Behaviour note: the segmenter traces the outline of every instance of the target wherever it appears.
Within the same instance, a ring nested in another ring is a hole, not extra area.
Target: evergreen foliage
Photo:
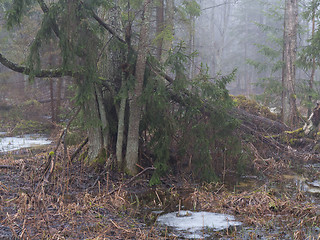
[[[222,168],[236,159],[240,155],[239,143],[233,134],[238,122],[227,113],[233,104],[225,85],[234,79],[235,71],[226,76],[218,75],[213,81],[208,74],[208,69],[203,66],[198,75],[193,79],[188,79],[188,72],[186,68],[192,56],[187,54],[188,50],[182,41],[171,49],[164,64],[159,63],[151,54],[147,60],[150,66],[146,68],[142,95],[139,101],[143,109],[142,119],[140,129],[140,150],[151,156],[156,170],[151,180],[150,185],[158,183],[161,176],[174,166],[178,167],[181,172],[187,171],[192,172],[194,177],[202,180],[213,181],[221,177]],[[28,61],[28,66],[31,70],[31,77],[41,70],[42,62],[41,50],[47,46],[52,41],[56,41],[60,49],[63,70],[74,72],[77,89],[76,94],[76,103],[82,107],[84,119],[89,132],[93,128],[96,142],[88,146],[93,148],[100,144],[102,148],[96,156],[101,164],[101,160],[105,161],[115,150],[118,121],[119,99],[127,99],[132,92],[135,81],[134,73],[136,60],[136,55],[134,49],[136,41],[128,42],[129,46],[116,40],[108,33],[107,38],[98,23],[91,18],[93,12],[109,11],[113,6],[112,2],[107,0],[81,2],[76,0],[71,1],[61,0],[51,4],[48,12],[43,14],[40,28],[31,46]],[[136,27],[139,23],[136,19],[137,10],[141,9],[142,0],[120,1],[122,23],[132,28],[129,37],[135,37]],[[21,23],[22,17],[32,5],[34,1],[13,0],[12,8],[7,12],[8,27]],[[194,17],[199,16],[200,8],[196,1],[183,1],[180,9],[186,15]],[[174,80],[170,83],[166,82],[162,76],[154,71],[154,67],[169,71]],[[127,106],[124,120],[126,133],[128,125],[128,116],[129,112]],[[172,39],[171,35],[164,29],[163,34]],[[100,143],[106,138],[112,139],[108,142]],[[117,58],[117,62],[112,61]]]
[[[233,106],[233,102],[226,89],[226,84],[233,80],[236,71],[227,76],[219,76],[213,83],[207,73],[207,69],[203,68],[197,76],[191,81],[187,78],[184,64],[190,57],[185,54],[183,44],[179,44],[170,54],[165,66],[170,67],[177,77],[175,81],[170,86],[166,87],[162,79],[153,76],[147,83],[145,90],[144,99],[146,105],[146,109],[143,121],[143,130],[146,134],[145,140],[149,151],[153,153],[156,161],[155,165],[157,168],[150,182],[151,185],[159,183],[159,177],[163,174],[167,172],[170,158],[175,157],[176,164],[184,165],[189,161],[189,171],[193,172],[194,177],[202,180],[211,181],[216,181],[219,176],[220,166],[223,156],[231,160],[231,153],[241,153],[237,149],[236,139],[232,134],[237,125],[237,121],[229,116],[226,112]],[[180,104],[176,102],[172,104],[172,97],[168,92],[168,88],[176,94],[181,100]],[[182,94],[184,89],[191,89],[192,95],[187,95]]]
[[[302,47],[298,57],[297,64],[300,68],[304,69],[304,71],[309,72],[315,71],[319,66],[319,57],[318,53],[320,49],[320,34],[319,29],[317,26],[319,22],[320,18],[319,13],[320,1],[316,0],[311,0],[306,6],[301,16],[308,22],[315,25],[314,31],[311,35],[307,40],[306,45]],[[319,88],[319,82],[315,82],[311,75],[309,79],[303,79],[298,87],[297,95],[301,100],[301,104],[309,109],[313,109],[314,105],[313,99],[319,99],[320,95]],[[310,87],[310,81],[312,82]]]
[[[13,0],[12,3],[11,8],[10,8],[6,11],[7,25],[8,29],[11,29],[14,25],[19,24],[21,24],[22,17],[24,16],[35,2],[34,0]]]

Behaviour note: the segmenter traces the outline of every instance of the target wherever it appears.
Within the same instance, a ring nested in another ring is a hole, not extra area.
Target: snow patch
[[[320,189],[320,180],[315,180],[317,181],[314,181],[310,183],[309,184],[314,187],[319,187]]]
[[[173,212],[159,216],[157,220],[159,223],[173,228],[175,230],[184,232],[186,233],[182,233],[183,236],[189,238],[202,238],[208,236],[202,233],[201,230],[209,228],[214,231],[218,231],[229,228],[231,226],[237,226],[243,223],[235,221],[235,217],[231,215],[205,212],[180,211],[180,213],[176,212]]]
[[[51,143],[51,141],[44,137],[40,135],[30,134],[31,135],[27,135],[18,137],[8,137],[0,138],[0,153],[5,152],[17,150],[23,148],[27,148],[32,147],[49,144]]]

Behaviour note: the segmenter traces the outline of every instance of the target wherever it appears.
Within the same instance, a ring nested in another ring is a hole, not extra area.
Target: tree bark
[[[316,61],[314,56],[313,55],[312,62],[312,69],[310,78],[309,83],[309,91],[310,91],[308,99],[309,101],[310,106],[308,108],[308,117],[309,115],[310,117],[312,109],[311,111],[312,96],[311,94],[313,90],[313,85],[315,73],[316,67]],[[312,18],[312,39],[314,38],[315,32],[315,9],[314,7]]]
[[[62,78],[58,78],[57,82],[57,86],[56,101],[56,110],[55,115],[57,123],[58,122],[60,121],[60,116],[59,118],[60,113],[61,103],[62,85],[62,80],[63,82]]]
[[[99,111],[99,115],[101,123],[102,129],[102,134],[103,144],[102,144],[106,151],[107,151],[109,142],[109,123],[107,119],[106,110],[104,105],[102,92],[100,87],[97,86],[97,84],[95,84],[95,90],[97,98],[97,103]]]
[[[56,122],[55,106],[54,101],[54,94],[53,79],[51,78],[49,79],[50,87],[50,97],[51,113],[51,118],[52,122]]]
[[[298,0],[286,0],[284,26],[284,36],[283,59],[284,64],[283,66],[282,85],[283,89],[282,96],[282,117],[283,121],[291,126],[295,126],[298,122],[298,115],[296,103],[295,84],[295,66],[297,43],[298,7]]]
[[[166,31],[170,33],[173,37],[174,19],[174,0],[166,0],[166,8],[165,10],[166,14],[165,25]],[[165,62],[168,56],[168,54],[172,46],[172,40],[170,39],[164,39],[162,43],[162,50],[161,61],[162,63]]]
[[[49,77],[56,78],[64,76],[77,76],[80,74],[78,73],[74,73],[71,71],[66,71],[63,69],[57,68],[59,69],[44,69],[36,73],[35,73],[34,77],[43,78]],[[31,74],[31,70],[27,67],[20,65],[16,64],[9,60],[0,53],[0,62],[6,67],[16,72],[21,73],[26,75],[30,75]]]
[[[122,97],[121,99],[119,111],[118,116],[118,128],[117,135],[116,150],[116,154],[118,166],[119,171],[122,167],[123,161],[123,147],[124,139],[125,121],[125,112],[127,99],[126,97]]]
[[[190,65],[189,67],[190,71],[189,74],[189,78],[192,79],[195,75],[195,63],[194,56],[191,54],[194,52],[195,46],[195,17],[193,16],[191,16],[190,23],[189,41],[189,54],[191,57]]]
[[[128,137],[126,153],[126,170],[128,174],[133,175],[137,174],[138,153],[139,141],[139,127],[141,115],[141,105],[139,102],[140,97],[142,93],[143,87],[144,76],[146,64],[146,60],[148,44],[149,22],[150,12],[149,14],[151,1],[149,0],[144,0],[144,9],[142,15],[142,20],[140,32],[140,38],[138,48],[136,65],[135,76],[135,85],[133,94],[131,94],[129,102],[130,109],[128,131]]]
[[[88,160],[90,161],[97,158],[98,156],[101,152],[103,148],[103,143],[102,130],[100,126],[99,121],[100,118],[98,108],[99,110],[99,108],[94,89],[93,88],[93,93],[91,97],[84,103],[84,110],[85,120],[88,126],[87,125],[88,139],[88,144],[89,148],[88,153]]]
[[[164,0],[158,0],[158,4],[156,8],[156,34],[158,39],[157,44],[157,50],[156,54],[158,59],[161,59],[163,42],[163,38],[161,37],[159,38],[159,36],[163,30],[164,26]]]

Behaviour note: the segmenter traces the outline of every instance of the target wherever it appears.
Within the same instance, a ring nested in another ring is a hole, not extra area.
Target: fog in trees
[[[195,62],[195,69],[199,67],[201,63],[207,65],[212,76],[219,74],[225,74],[236,68],[237,72],[236,79],[227,86],[230,91],[234,95],[242,94],[248,96],[256,96],[262,103],[271,107],[276,107],[279,112],[281,111],[281,95],[282,89],[281,82],[282,77],[284,14],[285,5],[283,1],[272,0],[266,1],[253,1],[249,0],[233,1],[199,1],[203,13],[196,19],[195,44],[195,48],[198,52]],[[296,93],[298,103],[304,106],[314,106],[316,98],[313,98],[313,104],[304,96],[312,90],[313,96],[318,95],[319,89],[315,86],[310,90],[308,84],[312,71],[310,67],[306,68],[300,61],[300,53],[310,44],[309,40],[312,34],[312,18],[307,19],[302,16],[306,15],[306,6],[310,5],[313,1],[299,1],[299,26],[297,32],[297,59],[298,61],[296,69]],[[312,78],[317,79],[318,75],[316,70]]]
[[[0,0],[0,223],[0,238],[45,239],[170,239],[195,237],[237,239],[257,238],[288,239],[318,239],[320,219],[319,179],[320,145],[319,139],[320,109],[319,96],[320,0],[95,0]],[[158,215],[172,211],[164,219],[168,217],[183,221],[208,211],[215,220],[206,228],[204,223],[193,233],[157,224]],[[34,138],[45,139],[45,145],[14,149],[16,142],[30,141]],[[215,229],[216,216],[227,219],[228,230]],[[233,226],[243,225],[240,230]]]

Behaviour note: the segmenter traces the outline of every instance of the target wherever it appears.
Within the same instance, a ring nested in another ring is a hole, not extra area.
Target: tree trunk
[[[282,85],[283,89],[282,96],[282,120],[291,126],[295,126],[298,122],[298,115],[296,103],[295,84],[295,66],[297,43],[297,30],[298,20],[297,16],[298,12],[298,5],[297,0],[286,0],[284,26],[284,36],[283,59],[284,64],[283,66]]]
[[[91,96],[84,105],[84,112],[85,120],[88,125],[88,131],[87,129],[88,135],[88,147],[89,145],[88,158],[89,162],[94,159],[96,159],[101,152],[103,148],[103,138],[101,132],[101,128],[99,122],[100,117],[99,114],[98,105],[95,92],[93,88],[93,92]]]
[[[190,27],[189,38],[189,45],[190,49],[189,53],[191,57],[190,66],[189,78],[192,79],[195,75],[195,65],[194,56],[191,54],[194,52],[195,46],[195,17],[191,17]]]
[[[161,59],[163,42],[163,37],[159,38],[159,36],[163,30],[164,24],[164,0],[158,0],[156,10],[156,34],[159,39],[158,38],[157,45],[157,50],[156,54],[158,59],[160,60]]]
[[[309,104],[310,104],[308,108],[308,116],[312,115],[311,114],[311,111],[312,95],[314,78],[315,75],[316,65],[315,57],[313,57],[312,60],[312,68],[311,75],[309,83],[309,98],[308,96]],[[312,15],[313,13],[312,20],[312,39],[314,38],[315,30],[315,10],[314,8]]]
[[[144,9],[142,15],[142,20],[140,32],[140,37],[138,49],[137,53],[137,57],[135,75],[135,82],[134,93],[130,97],[129,103],[130,109],[128,131],[128,137],[126,153],[126,169],[128,174],[133,175],[137,173],[138,152],[139,142],[139,127],[141,115],[141,105],[139,102],[140,97],[142,93],[144,77],[145,70],[146,64],[146,57],[147,53],[148,41],[149,23],[150,0],[144,0]]]
[[[97,98],[97,103],[99,111],[99,116],[101,121],[102,131],[103,144],[102,144],[106,151],[108,149],[109,139],[109,123],[107,119],[106,110],[104,105],[102,91],[101,92],[101,87],[96,84],[95,85],[95,90]]]
[[[122,97],[121,99],[119,111],[118,116],[118,128],[117,135],[116,150],[116,154],[118,166],[119,171],[120,170],[122,166],[123,162],[123,147],[124,139],[125,121],[125,112],[127,99],[126,97]]]
[[[50,101],[51,107],[51,118],[52,122],[56,122],[56,118],[55,109],[54,105],[55,107],[54,100],[54,94],[53,79],[51,78],[49,79],[50,89],[50,97],[51,103]]]
[[[59,122],[60,120],[59,116],[60,114],[61,102],[62,86],[62,81],[64,81],[60,78],[58,78],[57,81],[57,85],[56,102],[56,113],[55,111],[56,121]]]
[[[172,37],[173,36],[174,26],[174,0],[166,0],[166,6],[165,13],[166,11],[165,27],[167,32],[171,33]],[[168,56],[168,52],[169,52],[172,46],[172,39],[164,39],[162,45],[162,50],[161,61],[162,63],[165,62]]]

